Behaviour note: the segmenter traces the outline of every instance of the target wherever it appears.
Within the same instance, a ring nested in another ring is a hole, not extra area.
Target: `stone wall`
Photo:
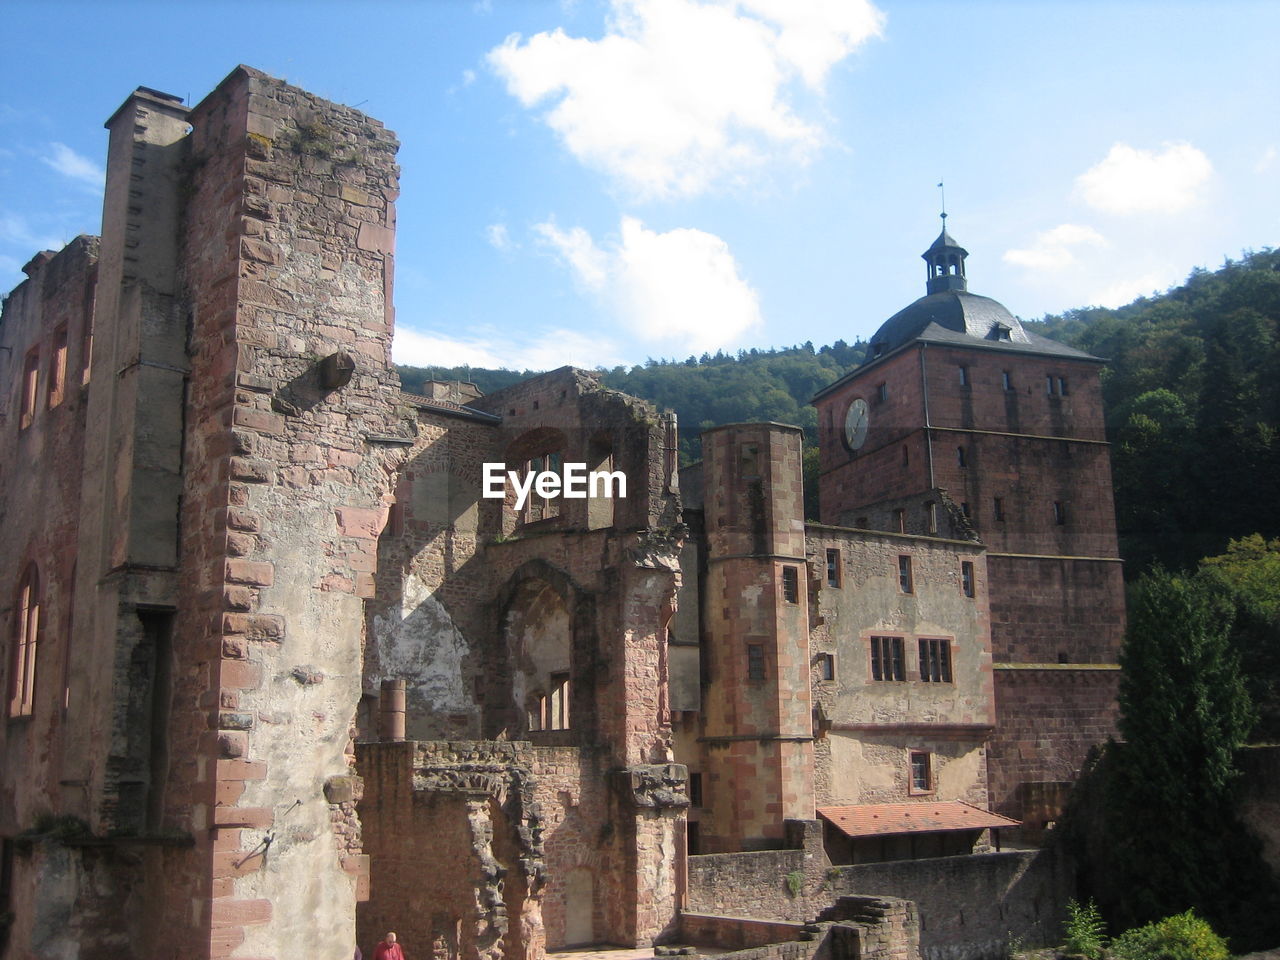
[[[1049,850],[994,853],[923,860],[907,860],[832,868],[826,876],[832,896],[844,892],[901,898],[913,902],[918,910],[920,950],[923,960],[999,960],[1006,957],[1009,941],[1016,938],[1027,948],[1045,946],[1058,942],[1059,926],[1066,901],[1074,894],[1073,877],[1065,862]]]

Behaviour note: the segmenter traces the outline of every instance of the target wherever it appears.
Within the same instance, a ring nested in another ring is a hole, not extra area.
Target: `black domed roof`
[[[888,319],[871,338],[872,353],[885,354],[906,343],[925,337],[929,339],[948,339],[947,334],[957,334],[964,338],[1026,344],[1030,343],[1030,337],[1019,320],[997,301],[965,291],[947,290],[920,298]]]

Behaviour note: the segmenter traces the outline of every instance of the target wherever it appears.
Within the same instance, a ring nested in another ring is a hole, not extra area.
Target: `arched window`
[[[29,716],[33,711],[35,671],[40,614],[40,588],[38,571],[35,564],[31,562],[27,567],[20,582],[15,613],[12,654],[10,664],[9,697],[9,717]]]

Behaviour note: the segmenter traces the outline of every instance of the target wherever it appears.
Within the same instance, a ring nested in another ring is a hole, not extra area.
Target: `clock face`
[[[868,407],[864,399],[858,398],[851,403],[846,414],[844,430],[844,438],[847,445],[851,450],[858,450],[865,442],[868,425]]]

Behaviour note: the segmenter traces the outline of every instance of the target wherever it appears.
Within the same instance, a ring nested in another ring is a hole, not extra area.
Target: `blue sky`
[[[1088,304],[1116,305],[1180,282],[1191,269],[1276,243],[1280,220],[1280,3],[864,1],[858,0],[523,0],[480,2],[0,2],[7,57],[0,93],[0,290],[14,287],[31,253],[99,229],[106,119],[138,84],[198,100],[242,62],[337,101],[358,106],[399,133],[403,191],[398,212],[396,358],[415,365],[602,366],[744,348],[867,338],[888,316],[925,292],[922,252],[938,233],[939,180],[945,178],[949,230],[968,249],[970,290],[997,298],[1024,319]]]

